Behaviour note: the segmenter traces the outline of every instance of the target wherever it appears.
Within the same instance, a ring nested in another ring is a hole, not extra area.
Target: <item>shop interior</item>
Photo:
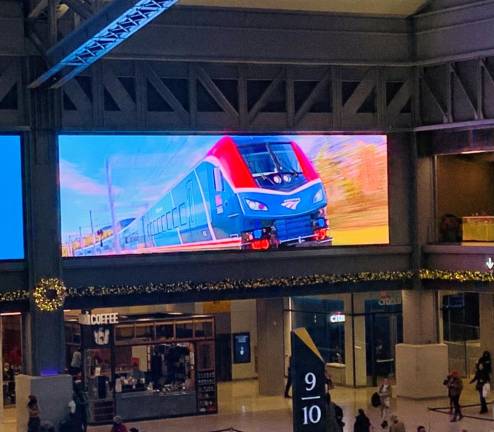
[[[93,313],[118,312],[120,318],[106,340],[107,345],[94,344],[95,334],[85,335],[86,329],[76,321],[80,311],[65,311],[67,368],[86,390],[90,406],[90,419],[93,424],[106,423],[115,413],[127,419],[126,412],[139,413],[139,419],[212,413],[229,410],[232,400],[244,404],[259,397],[258,372],[259,368],[257,300],[237,300],[171,305],[158,305],[94,310]],[[290,330],[301,326],[306,327],[327,363],[335,385],[357,387],[375,386],[383,377],[395,379],[395,345],[403,341],[402,291],[385,291],[283,298],[283,340],[278,347],[284,354],[286,379],[290,358]],[[456,369],[466,376],[471,375],[476,361],[481,353],[481,308],[479,294],[442,291],[438,293],[441,340],[448,345],[450,369]],[[21,371],[22,356],[20,346],[21,314],[6,315],[2,319],[4,378],[4,407],[15,405],[15,375]],[[104,328],[99,341],[105,342]]]
[[[4,313],[0,315],[0,323],[2,348],[3,386],[3,401],[4,407],[13,407],[16,403],[15,380],[15,376],[22,372],[21,319],[21,313]]]
[[[109,423],[115,414],[126,420],[135,420],[217,413],[217,405],[214,336],[214,318],[207,315],[172,313],[149,313],[145,314],[118,314],[118,324],[108,325],[81,325],[77,316],[66,314],[65,321],[67,367],[77,385],[79,380],[89,402],[89,423],[94,424]]]
[[[437,223],[438,231],[437,235],[439,242],[460,243],[464,245],[489,244],[494,244],[494,195],[491,190],[494,183],[494,152],[470,152],[453,155],[441,155],[436,157],[437,189]]]

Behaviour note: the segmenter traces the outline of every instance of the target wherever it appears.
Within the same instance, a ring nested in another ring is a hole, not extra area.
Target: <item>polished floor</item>
[[[257,391],[257,382],[249,380],[232,383],[224,383],[219,386],[220,413],[216,415],[193,417],[134,423],[128,423],[128,427],[135,426],[142,432],[208,432],[232,428],[244,432],[288,432],[292,431],[291,418],[291,400],[280,397],[272,397],[260,396]],[[490,411],[489,415],[478,416],[478,407],[465,408],[464,414],[484,418],[482,419],[465,418],[459,423],[450,423],[448,414],[430,411],[428,407],[443,407],[447,405],[445,398],[423,401],[414,401],[400,398],[393,400],[392,409],[404,422],[408,432],[415,432],[418,425],[425,425],[428,432],[494,432],[494,424],[493,405],[489,405]],[[353,418],[358,408],[365,408],[375,427],[374,431],[382,431],[379,425],[379,414],[376,409],[368,408],[368,401],[374,389],[352,389],[340,387],[332,391],[334,400],[344,409],[346,426],[344,432],[353,432]],[[1,432],[15,432],[15,410],[7,409],[6,414],[7,421]],[[477,403],[475,391],[467,389],[462,398],[462,404]],[[90,432],[110,432],[110,426],[90,427]]]

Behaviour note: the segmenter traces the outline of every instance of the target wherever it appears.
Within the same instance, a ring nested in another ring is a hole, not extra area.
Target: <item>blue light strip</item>
[[[142,28],[159,15],[174,5],[179,0],[140,0],[134,6],[130,8],[77,48],[56,63],[47,71],[29,85],[29,88],[36,88],[45,82],[66,67],[74,67],[71,71],[53,84],[50,88],[58,88],[87,68],[120,44],[133,34]]]

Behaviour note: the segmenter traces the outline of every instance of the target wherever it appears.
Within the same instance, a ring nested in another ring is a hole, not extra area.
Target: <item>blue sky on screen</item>
[[[0,162],[0,182],[4,195],[2,201],[0,217],[0,224],[4,228],[1,242],[0,243],[0,260],[13,259],[22,259],[24,255],[23,226],[22,185],[20,139],[18,136],[0,136],[0,149],[1,153]]]
[[[106,171],[106,163],[110,167],[113,192],[118,220],[135,217],[143,213],[158,200],[199,162],[222,135],[98,135],[61,135],[59,139],[62,235],[63,242],[91,232],[91,213],[95,230],[111,224],[108,200],[108,187]],[[295,140],[304,150],[309,157],[313,158],[324,143],[335,148],[351,139],[357,141],[364,137],[357,136],[303,135],[288,135],[284,136],[269,136],[269,140]],[[385,136],[365,136],[365,142],[377,144],[385,142]]]

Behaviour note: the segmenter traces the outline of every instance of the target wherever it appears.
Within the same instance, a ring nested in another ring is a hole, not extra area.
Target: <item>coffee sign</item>
[[[92,314],[87,313],[79,315],[79,324],[84,325],[101,325],[118,324],[118,313],[114,313]]]

